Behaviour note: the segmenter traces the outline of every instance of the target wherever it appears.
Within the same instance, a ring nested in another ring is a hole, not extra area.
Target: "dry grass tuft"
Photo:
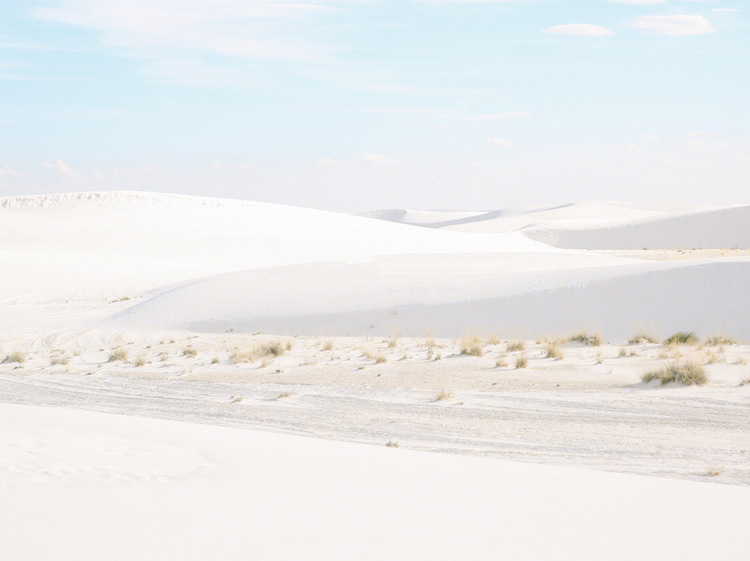
[[[484,353],[484,345],[482,339],[478,336],[472,335],[463,338],[461,341],[461,354],[471,356],[482,357]]]
[[[333,350],[333,341],[329,339],[326,339],[322,344],[322,350],[325,351],[329,351]]]
[[[266,367],[273,359],[281,356],[286,352],[286,348],[278,341],[271,341],[249,347],[235,348],[230,354],[231,360],[236,363],[253,362],[260,361]]]
[[[561,348],[558,344],[554,343],[548,343],[545,347],[545,358],[551,358],[557,360],[561,360],[563,357],[563,353]]]
[[[697,345],[700,341],[694,332],[681,331],[676,333],[664,340],[664,345]]]
[[[523,369],[527,368],[528,364],[528,362],[527,357],[523,356],[516,358],[515,364],[515,368],[518,369]]]
[[[3,363],[16,363],[21,364],[26,362],[27,358],[27,354],[23,352],[19,351],[13,351],[4,358]]]
[[[137,367],[141,367],[147,364],[148,362],[145,357],[140,357],[136,358],[133,362],[133,364]]]
[[[569,342],[577,342],[583,344],[587,346],[601,346],[602,342],[601,336],[597,334],[591,335],[584,332],[579,332],[568,339]]]
[[[382,353],[375,351],[363,350],[363,355],[370,360],[374,360],[376,364],[386,363],[386,357]]]
[[[736,340],[719,334],[710,336],[705,339],[704,344],[708,346],[733,345],[739,344]]]
[[[111,352],[109,357],[108,362],[121,361],[126,361],[128,357],[127,350],[122,347],[115,349]]]
[[[647,383],[657,379],[663,385],[670,383],[678,383],[682,385],[702,385],[706,383],[708,379],[703,366],[694,362],[686,361],[681,363],[672,363],[660,369],[648,371],[641,375],[641,380]]]
[[[645,333],[640,333],[628,339],[628,343],[632,345],[634,344],[649,343],[655,344],[658,343],[658,340],[650,335]]]
[[[195,348],[191,347],[187,347],[183,349],[183,355],[187,357],[193,358],[197,356],[197,351]]]
[[[501,357],[496,360],[495,368],[504,368],[508,366],[508,361]]]
[[[448,400],[454,397],[454,394],[450,392],[445,390],[441,390],[433,399],[433,402],[437,402],[441,401]]]
[[[510,342],[507,345],[507,351],[510,352],[525,351],[526,345],[524,341],[520,340],[516,341]]]
[[[390,440],[386,442],[386,447],[397,448],[399,447],[399,445],[398,441],[394,441]]]
[[[489,334],[486,340],[487,344],[494,345],[500,344],[501,340],[500,336],[496,333]]]
[[[706,470],[706,475],[709,476],[713,477],[721,475],[721,471],[718,467],[712,466],[711,466]]]

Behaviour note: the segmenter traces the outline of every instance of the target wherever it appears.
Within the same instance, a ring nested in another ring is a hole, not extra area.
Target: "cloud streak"
[[[559,35],[576,36],[597,37],[613,35],[613,32],[608,28],[600,26],[588,24],[574,23],[576,24],[566,24],[553,26],[543,30],[546,33]]]
[[[708,34],[717,31],[704,16],[696,15],[649,15],[632,19],[628,23],[628,27],[638,32],[655,35],[670,36],[684,36]]]

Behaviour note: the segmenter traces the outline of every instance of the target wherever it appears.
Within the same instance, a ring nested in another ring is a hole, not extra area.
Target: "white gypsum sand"
[[[729,219],[744,209],[647,208],[609,203],[485,212],[410,212],[390,214],[403,223],[277,205],[146,193],[88,193],[0,199],[0,396],[5,426],[0,474],[5,510],[4,539],[15,558],[146,558],[205,558],[209,551],[228,558],[352,558],[496,558],[499,547],[513,558],[662,558],[676,552],[701,560],[709,550],[725,560],[747,557],[746,541],[735,525],[750,508],[744,486],[748,484],[750,323],[750,257],[721,243],[746,235]],[[709,379],[701,387],[641,381],[641,374],[686,361],[703,366]],[[643,331],[661,340],[679,330],[696,331],[699,341],[677,346],[626,340]],[[664,240],[676,230],[675,244],[647,255],[635,250],[643,234]],[[573,342],[553,341],[583,331],[600,337],[599,347]],[[740,340],[705,342],[705,337],[720,334]],[[575,466],[630,475],[574,470]],[[407,518],[416,530],[405,537]],[[23,555],[36,543],[38,556]]]

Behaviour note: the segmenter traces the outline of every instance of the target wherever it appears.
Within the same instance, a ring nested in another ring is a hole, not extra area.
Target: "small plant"
[[[281,399],[290,397],[290,394],[287,392],[281,392],[277,397],[277,399]]]
[[[219,364],[220,362],[219,358],[217,357],[213,357],[211,361],[211,364]]]
[[[147,364],[148,362],[145,357],[139,357],[132,363],[137,367],[141,367]]]
[[[718,467],[712,466],[710,466],[707,470],[706,475],[712,477],[718,476],[721,475],[721,471]]]
[[[496,360],[495,368],[504,368],[508,366],[508,361],[501,357]]]
[[[466,337],[461,341],[461,354],[464,355],[479,357],[482,357],[484,353],[483,348],[483,343],[480,337],[474,335]]]
[[[329,351],[333,350],[333,341],[329,339],[325,340],[322,344],[322,350],[325,351]]]
[[[713,335],[706,338],[704,344],[708,346],[735,345],[738,344],[736,340],[722,335]]]
[[[645,333],[640,333],[628,339],[628,343],[632,345],[635,344],[649,343],[654,344],[658,343],[658,340],[650,335]]]
[[[374,360],[376,364],[386,363],[386,358],[383,354],[379,352],[375,352],[367,350],[363,350],[363,355],[370,360]]]
[[[624,347],[621,347],[618,354],[618,357],[623,358],[628,356],[628,353]]]
[[[682,385],[704,385],[707,381],[707,376],[704,369],[700,364],[694,362],[687,361],[680,363],[672,363],[660,369],[648,371],[641,375],[641,380],[647,383],[657,379],[663,385],[670,383],[678,383]]]
[[[397,448],[399,447],[399,445],[398,441],[394,441],[390,440],[386,442],[386,447]]]
[[[14,351],[9,354],[6,357],[3,361],[5,363],[16,363],[21,364],[27,361],[27,357],[26,353],[19,351]]]
[[[121,347],[120,348],[114,349],[111,353],[109,357],[108,362],[121,361],[126,361],[128,357],[127,350]]]
[[[518,369],[523,369],[527,368],[528,364],[528,359],[524,356],[522,356],[515,359],[515,368]]]
[[[391,348],[396,348],[398,344],[399,336],[392,336],[388,341],[388,347]]]
[[[229,356],[236,363],[240,363],[252,361],[260,361],[266,367],[271,359],[281,356],[285,353],[285,348],[279,341],[272,341],[267,343],[262,344],[251,347],[239,348],[235,348]]]
[[[442,390],[434,397],[433,402],[437,402],[447,400],[453,398],[453,394],[450,392],[443,390]]]
[[[555,343],[548,343],[545,347],[545,358],[551,358],[557,360],[561,360],[563,357],[563,353],[559,345]]]
[[[521,340],[510,342],[507,345],[507,351],[510,352],[525,351],[526,347],[525,342]]]
[[[488,336],[486,340],[487,344],[494,345],[500,344],[501,340],[498,334],[497,333],[493,333]]]
[[[745,378],[747,379],[743,379],[739,384],[739,387],[750,385],[750,378]]]
[[[167,361],[167,360],[169,356],[167,352],[161,352],[158,356],[160,361],[163,362]]]
[[[681,331],[676,333],[664,340],[664,345],[697,345],[699,341],[698,337],[693,332]]]
[[[183,355],[187,357],[193,358],[197,356],[197,351],[195,348],[191,347],[187,347],[183,349]]]
[[[587,346],[600,346],[602,343],[601,337],[598,334],[590,335],[584,332],[581,332],[574,335],[567,340],[570,342],[577,342],[583,344]]]

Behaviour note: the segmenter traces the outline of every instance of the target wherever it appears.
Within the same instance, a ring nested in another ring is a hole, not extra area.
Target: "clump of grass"
[[[390,440],[386,442],[386,447],[397,448],[399,447],[399,445],[398,441],[394,441]]]
[[[719,334],[710,336],[705,339],[704,344],[708,346],[735,345],[738,344],[736,340]]]
[[[138,367],[141,367],[147,364],[148,362],[145,357],[140,357],[136,358],[133,364]]]
[[[516,358],[515,363],[515,368],[518,369],[523,369],[527,368],[528,364],[528,362],[527,357],[523,356]]]
[[[681,363],[672,363],[660,369],[648,371],[641,375],[641,380],[647,383],[657,379],[663,385],[670,383],[678,383],[682,385],[704,385],[707,381],[707,376],[704,369],[700,364],[690,361],[686,361]]]
[[[160,361],[163,362],[167,361],[167,360],[169,356],[167,352],[161,352],[158,356]]]
[[[191,347],[187,347],[183,349],[183,355],[187,357],[193,358],[197,356],[197,351],[195,348]]]
[[[487,344],[496,345],[498,344],[502,341],[497,333],[493,333],[489,335],[488,336],[486,340]]]
[[[713,477],[721,475],[721,471],[718,467],[712,466],[711,466],[706,470],[706,475],[709,476]]]
[[[388,347],[391,348],[396,348],[398,344],[399,338],[399,336],[394,336],[388,339]]]
[[[659,343],[657,339],[650,335],[645,333],[639,333],[629,339],[628,343],[632,345],[635,344],[650,343],[654,344]]]
[[[126,361],[128,357],[127,350],[122,347],[115,349],[111,352],[109,357],[108,362],[121,361]]]
[[[508,361],[501,357],[496,360],[496,362],[495,366],[498,368],[503,368],[508,366]]]
[[[695,333],[691,332],[681,331],[676,333],[664,340],[664,345],[694,345],[698,344],[699,340]]]
[[[524,351],[526,348],[525,342],[521,340],[510,342],[507,345],[507,351],[510,352]]]
[[[628,353],[624,347],[621,347],[619,351],[618,356],[621,358],[627,357],[628,355]]]
[[[448,400],[454,397],[453,393],[450,392],[445,390],[441,390],[433,399],[434,402],[445,401],[443,400]]]
[[[70,359],[65,353],[58,350],[52,352],[50,359],[50,365],[66,365],[70,363]]]
[[[470,356],[481,357],[483,356],[484,352],[483,348],[484,346],[481,338],[475,335],[471,335],[473,336],[468,336],[462,339],[461,344],[461,354]]]
[[[218,364],[220,363],[220,359],[217,357],[213,357],[211,361],[211,364]]]
[[[16,363],[21,364],[27,361],[27,357],[26,353],[19,351],[13,351],[4,358],[3,363]]]
[[[554,343],[548,343],[545,347],[545,358],[551,358],[556,360],[560,360],[563,358],[563,354],[562,350],[558,344]]]
[[[568,339],[569,342],[577,342],[583,344],[587,346],[601,346],[602,343],[601,336],[597,334],[591,335],[584,332],[579,332]]]
[[[240,363],[254,361],[260,361],[266,366],[270,360],[282,356],[286,351],[285,347],[278,341],[271,341],[266,343],[256,345],[251,347],[237,348],[232,351],[230,358],[236,363]]]
[[[370,360],[374,360],[376,364],[386,363],[386,357],[382,353],[368,350],[363,350],[363,355]]]
[[[277,397],[277,399],[281,399],[290,397],[290,394],[287,392],[281,392]]]
[[[325,351],[329,351],[333,350],[333,341],[329,339],[326,340],[322,342],[322,350]]]

